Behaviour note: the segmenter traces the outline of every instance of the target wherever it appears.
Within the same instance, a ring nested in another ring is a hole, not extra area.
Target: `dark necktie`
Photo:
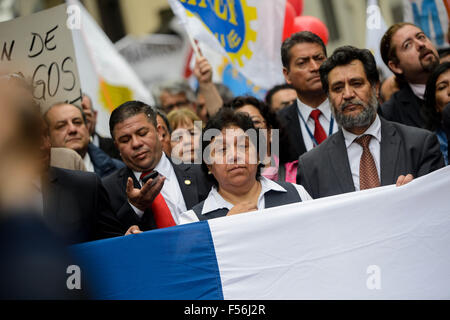
[[[327,137],[327,135],[319,121],[319,117],[321,113],[321,111],[317,109],[315,109],[310,113],[310,117],[314,120],[315,127],[314,132],[314,137],[318,144],[321,144]]]
[[[151,209],[153,213],[157,228],[163,228],[173,226],[177,225],[176,224],[164,198],[160,192],[152,202]],[[142,181],[145,176],[149,174],[154,171],[147,171],[141,173],[140,180]]]
[[[371,135],[364,135],[354,140],[362,146],[363,150],[360,161],[360,168],[359,172],[360,182],[360,190],[368,189],[380,186],[380,182],[377,170],[374,159],[370,151],[369,146],[370,141],[372,137]]]

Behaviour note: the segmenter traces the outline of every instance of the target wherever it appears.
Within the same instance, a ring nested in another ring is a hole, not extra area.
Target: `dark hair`
[[[447,47],[438,49],[437,50],[439,57],[440,58],[444,58],[448,56],[449,54],[450,56],[450,47]]]
[[[323,50],[324,55],[327,56],[326,46],[320,37],[313,33],[309,31],[302,31],[293,34],[288,38],[283,41],[281,48],[281,56],[283,67],[289,69],[290,57],[291,59],[290,52],[291,48],[298,44],[303,43],[315,43],[321,46]]]
[[[109,125],[111,136],[114,140],[114,135],[113,133],[114,129],[117,124],[122,122],[129,118],[137,115],[142,113],[146,115],[149,121],[153,124],[156,129],[157,126],[156,113],[152,107],[140,101],[128,101],[115,108],[111,114],[109,122]]]
[[[421,109],[421,114],[425,121],[425,125],[427,130],[435,131],[442,127],[441,122],[442,117],[441,113],[437,111],[436,106],[436,83],[439,76],[445,72],[450,69],[450,62],[446,62],[439,65],[433,72],[429,77],[426,86],[425,94],[424,95],[425,103]]]
[[[294,89],[292,85],[286,83],[282,84],[276,85],[266,92],[265,101],[268,106],[271,106],[272,104],[272,98],[278,91],[288,89]]]
[[[366,76],[371,85],[373,86],[379,82],[379,75],[375,60],[371,52],[367,49],[359,49],[352,46],[343,46],[336,49],[330,57],[321,65],[319,69],[322,85],[325,92],[328,93],[329,90],[328,75],[331,71],[333,69],[338,66],[347,65],[354,60],[359,60],[362,62]]]
[[[396,47],[392,43],[392,39],[397,31],[407,25],[414,26],[420,29],[420,28],[412,23],[406,22],[401,22],[393,25],[389,27],[387,31],[384,34],[380,42],[380,53],[383,61],[385,65],[389,67],[388,63],[391,59],[395,63],[399,62],[398,58],[396,54]],[[395,74],[398,76],[402,77],[402,75]]]
[[[218,182],[212,174],[208,174],[208,168],[205,162],[205,157],[208,157],[210,155],[205,155],[205,150],[211,143],[213,138],[208,136],[205,140],[205,132],[211,129],[220,131],[231,126],[236,126],[240,128],[245,132],[251,129],[257,132],[250,117],[245,113],[237,112],[230,108],[221,108],[216,114],[209,119],[204,129],[203,128],[202,150],[203,160],[201,165],[202,169],[206,174],[209,180],[216,186],[218,186]],[[259,155],[259,147],[263,141],[260,141],[260,135],[258,134],[254,137],[250,136],[251,143],[256,146],[257,151]],[[258,165],[258,169],[256,175],[256,179],[260,179],[262,165]]]
[[[160,107],[155,107],[154,109],[157,115],[159,115],[163,120],[166,125],[168,130],[170,134],[172,133],[172,129],[170,125],[169,121],[167,117],[167,115],[164,110]]]
[[[251,105],[258,109],[262,116],[266,122],[268,129],[279,129],[279,142],[283,142],[283,148],[279,148],[279,155],[280,165],[290,161],[297,160],[295,159],[290,159],[290,153],[292,142],[291,144],[290,138],[286,129],[282,124],[276,113],[271,110],[269,106],[262,101],[254,97],[250,96],[238,96],[228,103],[224,105],[224,108],[228,107],[234,109],[232,110],[237,110],[246,105]]]

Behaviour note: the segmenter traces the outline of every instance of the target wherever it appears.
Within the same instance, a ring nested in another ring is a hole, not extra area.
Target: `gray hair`
[[[188,101],[191,102],[196,102],[196,97],[194,92],[187,81],[183,79],[177,79],[175,80],[169,80],[155,85],[151,88],[151,92],[154,98],[157,105],[161,106],[160,96],[163,91],[167,92],[172,95],[175,95],[183,93],[185,94]]]

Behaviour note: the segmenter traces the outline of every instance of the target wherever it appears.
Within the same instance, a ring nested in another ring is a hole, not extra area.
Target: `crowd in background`
[[[339,47],[329,57],[322,39],[308,31],[293,34],[282,43],[281,53],[285,82],[268,90],[265,101],[249,96],[234,97],[224,85],[212,83],[212,67],[205,57],[197,57],[194,72],[199,88],[193,89],[183,78],[162,83],[151,90],[156,102],[152,107],[140,101],[128,101],[117,107],[110,116],[110,138],[100,136],[96,131],[96,108],[89,96],[84,95],[80,106],[60,102],[42,112],[33,97],[33,87],[21,74],[7,74],[0,77],[1,112],[0,123],[0,177],[2,184],[0,203],[3,214],[2,230],[24,227],[27,222],[10,220],[20,212],[33,212],[33,223],[38,216],[37,226],[29,226],[30,235],[44,233],[70,244],[132,234],[159,228],[215,218],[392,184],[402,185],[448,164],[450,81],[450,62],[446,62],[448,50],[438,51],[421,29],[411,23],[399,23],[390,27],[381,41],[380,51],[384,61],[395,76],[381,80],[371,51],[348,46]],[[2,260],[15,255],[10,250],[2,250]],[[3,294],[22,293],[19,288]],[[52,248],[57,257],[61,248]],[[0,237],[4,238],[7,232],[1,231]]]

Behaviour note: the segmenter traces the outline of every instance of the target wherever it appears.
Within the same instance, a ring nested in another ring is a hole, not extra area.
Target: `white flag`
[[[377,0],[368,0],[367,4],[366,17],[366,48],[370,50],[374,56],[378,67],[382,74],[380,76],[387,78],[393,74],[385,64],[382,59],[379,48],[381,39],[386,31],[387,27],[380,10]]]

